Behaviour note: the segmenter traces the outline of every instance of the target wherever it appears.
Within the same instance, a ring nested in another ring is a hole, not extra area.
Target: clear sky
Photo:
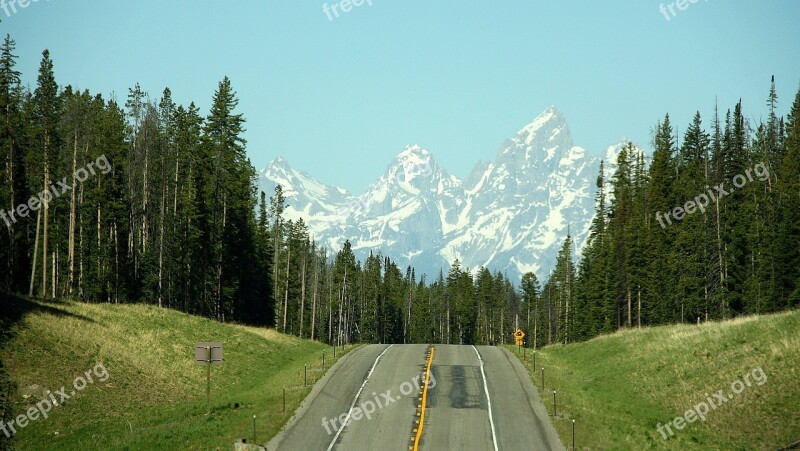
[[[122,103],[136,81],[156,99],[167,85],[179,103],[197,102],[205,115],[218,82],[227,74],[231,79],[247,122],[248,153],[258,170],[278,155],[321,180],[361,194],[406,144],[417,143],[431,150],[440,164],[456,176],[465,177],[478,160],[493,160],[498,146],[547,107],[555,104],[567,118],[576,144],[598,153],[625,136],[649,148],[651,126],[667,112],[682,131],[697,109],[709,120],[716,98],[723,112],[742,97],[747,115],[756,120],[765,116],[770,75],[776,75],[781,115],[786,113],[800,84],[800,1],[701,0],[668,10],[675,0],[541,1],[372,0],[343,13],[339,2],[328,1],[330,19],[321,0],[38,0],[8,15],[0,8],[0,32],[14,37],[25,82],[33,87],[42,49],[50,49],[59,83],[117,96]]]

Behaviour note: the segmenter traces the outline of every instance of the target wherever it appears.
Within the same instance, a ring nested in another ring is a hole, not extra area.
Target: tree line
[[[654,128],[652,159],[630,143],[618,154],[614,176],[607,180],[602,161],[597,180],[596,208],[587,242],[577,263],[574,239],[568,234],[559,252],[556,264],[543,288],[534,273],[524,273],[517,288],[506,275],[483,268],[471,271],[456,260],[449,271],[430,281],[425,274],[418,281],[411,266],[402,271],[390,258],[371,254],[363,264],[355,260],[348,242],[327,266],[324,249],[304,257],[304,246],[282,244],[277,236],[275,260],[288,269],[276,285],[285,286],[282,303],[275,306],[279,330],[333,342],[350,341],[416,343],[497,344],[511,342],[511,333],[519,326],[527,331],[526,347],[578,341],[625,328],[680,323],[697,323],[751,314],[770,313],[800,306],[800,89],[786,118],[778,117],[774,78],[768,94],[766,119],[755,123],[745,117],[741,100],[721,118],[716,110],[708,132],[697,112],[681,138],[667,115]],[[310,292],[314,293],[310,313],[307,300]],[[274,199],[283,197],[278,186]],[[300,250],[291,258],[291,248]]]
[[[0,154],[3,176],[0,180],[0,209],[7,213],[0,223],[0,291],[44,299],[67,298],[106,303],[144,302],[225,321],[271,326],[283,332],[330,343],[393,342],[497,343],[507,340],[522,299],[506,276],[481,269],[473,274],[458,263],[430,284],[410,267],[400,268],[389,256],[371,255],[363,262],[357,261],[348,241],[335,253],[315,243],[303,221],[285,220],[286,199],[280,186],[270,195],[256,192],[257,173],[245,154],[245,119],[236,110],[238,100],[229,79],[221,80],[205,118],[194,103],[177,106],[168,87],[154,100],[138,84],[130,89],[123,105],[116,99],[57,84],[50,52],[43,51],[35,89],[24,88],[16,68],[15,42],[7,35],[0,50]],[[20,214],[21,208],[62,180],[73,189]],[[75,173],[101,159],[109,169],[81,182]]]
[[[630,144],[618,156],[616,173],[608,181],[602,164],[597,182],[596,210],[587,243],[577,267],[572,261],[571,238],[567,238],[554,271],[541,293],[544,314],[539,323],[547,326],[539,335],[545,343],[578,341],[624,328],[676,323],[694,323],[731,318],[740,315],[770,313],[800,306],[800,90],[796,96],[786,119],[776,114],[778,99],[773,78],[766,104],[766,118],[756,123],[746,118],[741,100],[720,118],[717,108],[709,126],[705,126],[698,111],[680,139],[667,114],[655,127],[653,143],[654,151],[650,162]]]
[[[800,91],[787,118],[778,117],[774,82],[768,98],[767,119],[755,125],[745,118],[740,102],[721,119],[716,114],[707,132],[698,113],[680,141],[667,116],[656,125],[652,160],[630,145],[619,153],[615,175],[607,181],[602,164],[597,182],[596,210],[587,243],[577,264],[574,238],[567,236],[548,280],[542,287],[533,273],[524,274],[518,287],[503,273],[463,267],[458,260],[437,275],[420,275],[381,253],[371,253],[362,263],[346,240],[341,249],[331,250],[315,242],[303,220],[286,220],[286,199],[281,185],[272,193],[257,192],[257,173],[246,155],[245,118],[236,111],[238,100],[229,78],[222,79],[213,95],[210,111],[204,117],[194,103],[177,106],[168,87],[154,100],[137,85],[130,89],[124,103],[56,82],[50,52],[43,51],[35,90],[25,89],[15,68],[14,41],[7,35],[0,50],[0,171],[0,209],[11,212],[65,178],[74,189],[44,204],[35,212],[0,224],[0,291],[46,299],[72,298],[90,302],[144,302],[211,318],[273,327],[284,333],[335,344],[354,342],[488,344],[510,343],[515,327],[526,329],[528,347],[582,340],[627,327],[711,320],[796,307],[800,301],[800,128]],[[709,203],[703,209],[663,227],[658,216],[762,163],[770,174]],[[110,169],[78,183],[76,171],[102,159]]]
[[[269,276],[261,270],[269,255],[255,219],[255,171],[245,153],[244,118],[235,112],[238,100],[227,77],[220,82],[207,117],[202,117],[195,104],[177,106],[167,88],[156,102],[137,85],[130,89],[125,103],[70,86],[59,87],[54,75],[54,63],[47,49],[42,54],[35,90],[23,88],[16,66],[15,42],[7,35],[0,50],[0,157],[3,161],[0,194],[4,222],[0,226],[0,291],[25,294],[44,299],[67,297],[97,302],[146,302],[219,319],[269,323]],[[73,189],[42,203],[35,214],[25,210],[47,191],[65,183]],[[101,160],[109,170],[81,181],[81,170]]]

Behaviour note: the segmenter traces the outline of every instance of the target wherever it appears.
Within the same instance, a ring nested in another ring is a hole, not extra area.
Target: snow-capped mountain
[[[541,280],[545,280],[553,266],[559,249],[569,230],[579,250],[586,238],[594,210],[594,194],[600,159],[573,143],[566,119],[552,106],[519,131],[499,148],[494,162],[479,163],[465,181],[453,176],[437,164],[431,152],[417,145],[408,146],[395,157],[386,170],[361,196],[355,196],[342,189],[322,184],[306,173],[291,168],[283,158],[276,159],[262,173],[260,189],[271,195],[277,183],[282,185],[287,202],[286,218],[295,220],[302,217],[315,240],[337,252],[348,238],[358,258],[363,260],[371,250],[392,257],[399,265],[413,265],[419,274],[437,277],[440,270],[446,271],[456,258],[466,267],[475,268],[482,266],[503,272],[517,282],[525,272],[534,271]],[[613,164],[607,164],[606,176],[613,174],[620,145],[608,147],[606,159],[613,158]]]
[[[624,138],[616,144],[606,148],[604,159],[604,174],[605,178],[604,191],[606,195],[607,205],[613,200],[613,191],[611,183],[612,178],[616,173],[618,166],[618,158],[622,150],[632,143],[629,139]],[[633,167],[639,156],[643,158],[646,166],[649,165],[650,160],[645,150],[635,145],[634,144],[632,150],[628,155],[629,164]]]

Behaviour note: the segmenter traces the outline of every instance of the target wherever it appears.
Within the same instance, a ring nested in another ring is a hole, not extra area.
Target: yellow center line
[[[430,370],[432,363],[435,348],[431,345],[431,351],[428,360],[425,375],[425,383],[423,389],[421,409],[420,419],[420,423],[414,440],[413,451],[418,451],[419,446],[419,442],[422,436],[425,418],[428,388],[430,380]]]

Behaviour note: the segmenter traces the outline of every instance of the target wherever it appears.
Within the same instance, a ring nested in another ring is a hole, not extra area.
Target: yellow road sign
[[[523,341],[524,336],[525,338],[525,333],[523,332],[521,328],[517,328],[513,335],[515,339],[515,345],[520,346],[524,345]]]

